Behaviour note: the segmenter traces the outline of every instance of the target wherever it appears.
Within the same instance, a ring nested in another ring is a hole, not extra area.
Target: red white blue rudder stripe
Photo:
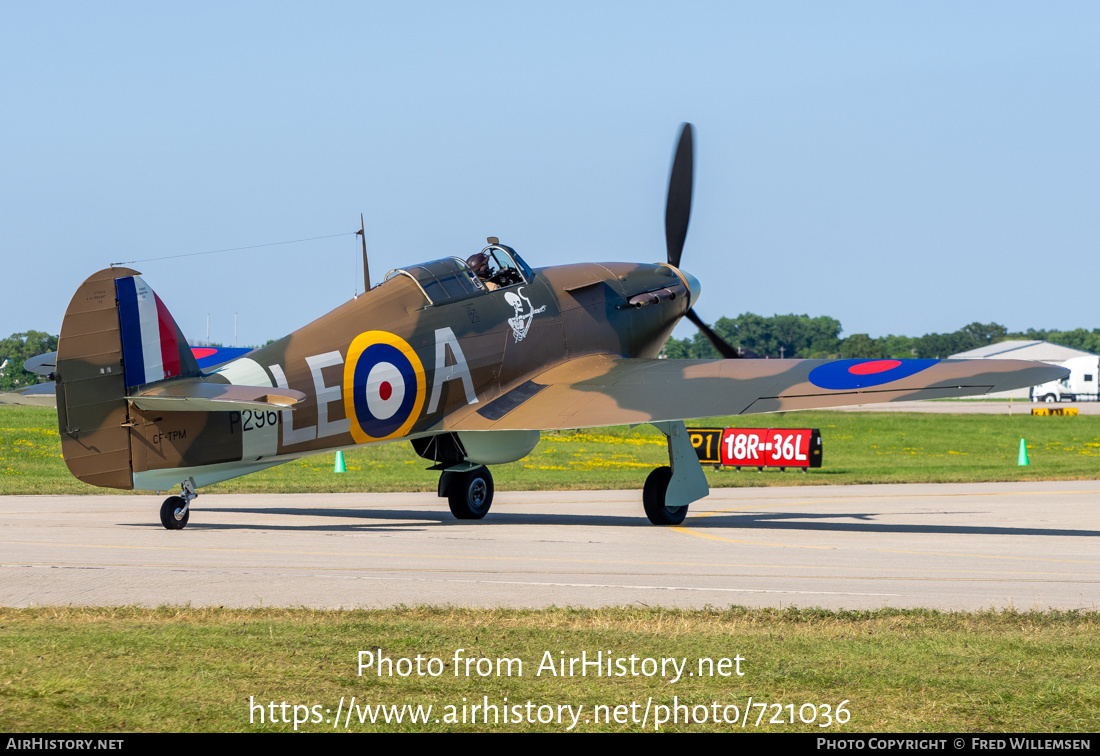
[[[174,319],[155,292],[138,275],[115,279],[121,332],[124,369],[127,388],[196,372],[197,365]]]

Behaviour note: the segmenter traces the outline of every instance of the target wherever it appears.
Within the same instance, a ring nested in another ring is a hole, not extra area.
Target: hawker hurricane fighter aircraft
[[[185,527],[198,488],[309,455],[363,445],[406,441],[440,473],[438,491],[458,519],[481,519],[489,510],[495,489],[487,466],[520,460],[535,448],[541,431],[650,422],[667,437],[670,464],[650,472],[642,495],[646,515],[656,525],[682,522],[690,503],[708,495],[707,482],[685,431],[684,419],[904,400],[967,396],[1033,385],[1061,377],[1065,370],[1040,363],[1003,360],[738,360],[736,351],[703,323],[691,308],[700,295],[700,281],[679,267],[691,206],[693,159],[692,128],[685,125],[674,157],[666,210],[667,261],[659,263],[587,263],[532,269],[515,250],[490,237],[488,246],[467,259],[449,257],[390,271],[382,283],[277,342],[212,367],[201,367],[164,303],[135,270],[115,266],[91,275],[77,290],[64,316],[54,372],[63,456],[73,475],[90,484],[121,489],[182,490],[162,503],[161,522],[168,530]],[[715,360],[663,360],[657,356],[679,320],[687,316],[726,358]]]

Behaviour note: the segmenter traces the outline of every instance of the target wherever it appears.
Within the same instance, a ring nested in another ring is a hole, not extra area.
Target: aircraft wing
[[[0,393],[0,404],[56,407],[55,384],[52,382],[35,384],[15,391]]]
[[[1016,360],[686,360],[637,359],[592,354],[563,362],[488,402],[465,406],[445,418],[443,430],[552,430],[844,406],[895,401],[972,396],[1030,386],[1063,377],[1067,369],[1042,363]]]

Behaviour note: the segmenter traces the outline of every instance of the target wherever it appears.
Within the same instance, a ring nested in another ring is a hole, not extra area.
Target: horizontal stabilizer
[[[24,362],[23,368],[30,372],[43,376],[47,376],[55,371],[56,365],[57,352],[55,351],[34,356]]]
[[[178,411],[213,411],[274,410],[290,409],[306,397],[304,392],[267,386],[252,386],[209,383],[197,378],[169,381],[151,385],[131,394],[126,399],[141,410]]]

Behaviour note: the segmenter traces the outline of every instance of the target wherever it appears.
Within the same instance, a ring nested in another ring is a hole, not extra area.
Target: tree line
[[[1005,340],[1043,340],[1094,353],[1100,353],[1100,328],[1089,331],[1083,328],[1066,331],[1029,329],[1025,332],[1009,332],[1006,327],[996,323],[971,323],[952,333],[931,333],[920,336],[888,335],[874,339],[864,332],[841,338],[842,326],[837,319],[826,316],[813,317],[792,314],[767,317],[745,312],[735,318],[721,317],[710,327],[746,356],[777,358],[860,358],[874,359],[941,358]],[[718,353],[700,332],[690,338],[669,340],[662,353],[669,358],[718,358]]]
[[[10,391],[38,383],[39,376],[23,369],[23,363],[32,357],[57,350],[58,337],[39,331],[29,331],[24,333],[16,333],[0,341],[0,391]]]

